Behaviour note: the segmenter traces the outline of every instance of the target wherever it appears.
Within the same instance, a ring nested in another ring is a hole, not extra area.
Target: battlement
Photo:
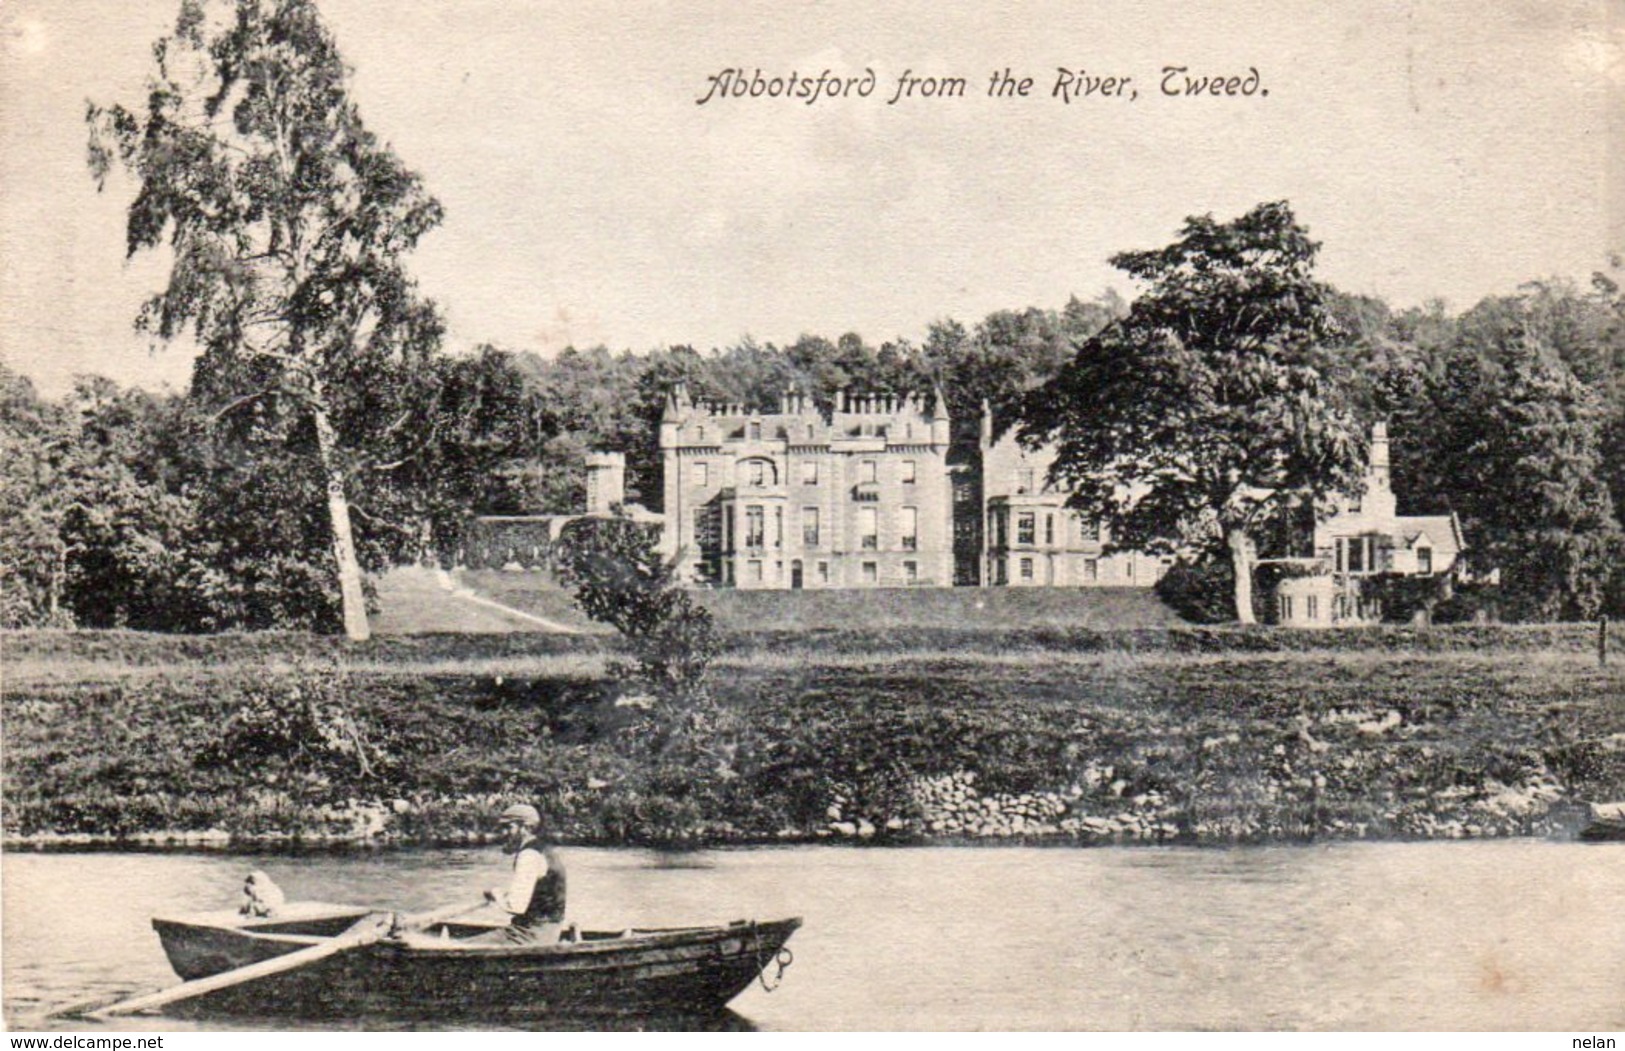
[[[669,395],[661,426],[662,448],[708,448],[738,444],[776,443],[800,446],[879,441],[891,445],[939,445],[949,441],[948,417],[941,392],[930,396],[918,393],[842,393],[827,412],[806,393],[790,389],[780,393],[775,409],[763,411],[735,403],[691,400],[685,385],[678,384]]]

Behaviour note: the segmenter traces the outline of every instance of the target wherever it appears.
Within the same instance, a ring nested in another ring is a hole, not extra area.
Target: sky
[[[973,323],[994,309],[1063,306],[1069,296],[1136,290],[1107,260],[1115,252],[1170,243],[1186,215],[1236,216],[1262,200],[1287,199],[1321,245],[1320,276],[1338,287],[1410,306],[1438,296],[1457,309],[1539,277],[1586,279],[1624,245],[1620,156],[1625,0],[1378,0],[1363,3],[1134,0],[953,4],[796,0],[772,3],[322,0],[321,6],[350,65],[362,116],[445,204],[446,220],[414,253],[409,267],[447,316],[452,352],[487,343],[550,354],[570,345],[640,350],[675,344],[720,348],[747,336],[783,344],[804,333],[920,340],[936,319]],[[123,216],[135,187],[116,179],[99,195],[85,167],[85,101],[140,103],[153,43],[173,22],[179,0],[4,0],[0,27],[0,356],[53,396],[86,371],[149,387],[185,386],[191,349],[150,347],[130,324],[144,298],[163,286],[167,259],[124,256]],[[728,67],[764,78],[875,75],[868,97],[701,99]],[[1167,96],[1162,69],[1181,65],[1194,76],[1238,77],[1235,96]],[[1121,94],[1061,99],[1053,91],[1063,68],[1074,78],[1131,77]],[[963,96],[905,97],[889,103],[903,76],[965,79]],[[993,72],[1033,78],[1027,97],[988,98]]]

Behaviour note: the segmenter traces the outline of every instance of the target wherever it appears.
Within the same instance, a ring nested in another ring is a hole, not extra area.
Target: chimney
[[[1370,467],[1371,481],[1374,488],[1385,493],[1391,488],[1391,456],[1387,425],[1386,421],[1378,421],[1373,425],[1371,438],[1370,457]]]

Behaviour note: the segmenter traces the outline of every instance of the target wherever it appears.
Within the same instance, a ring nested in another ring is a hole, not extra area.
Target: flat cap
[[[536,808],[527,804],[514,804],[507,807],[499,817],[504,821],[516,821],[530,828],[538,827],[541,822],[540,814]]]

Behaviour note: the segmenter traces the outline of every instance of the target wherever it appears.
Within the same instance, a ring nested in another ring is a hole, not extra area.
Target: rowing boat
[[[595,931],[568,929],[556,943],[505,944],[499,923],[445,922],[380,939],[304,966],[239,983],[188,1001],[187,1010],[320,1017],[465,1018],[499,1021],[581,1014],[694,1014],[718,1011],[758,979],[771,989],[792,959],[785,943],[802,921],[794,918],[769,922],[742,920],[718,926]],[[190,981],[235,970],[330,942],[369,914],[369,909],[316,903],[292,903],[270,918],[248,918],[230,910],[152,919],[175,973]]]

